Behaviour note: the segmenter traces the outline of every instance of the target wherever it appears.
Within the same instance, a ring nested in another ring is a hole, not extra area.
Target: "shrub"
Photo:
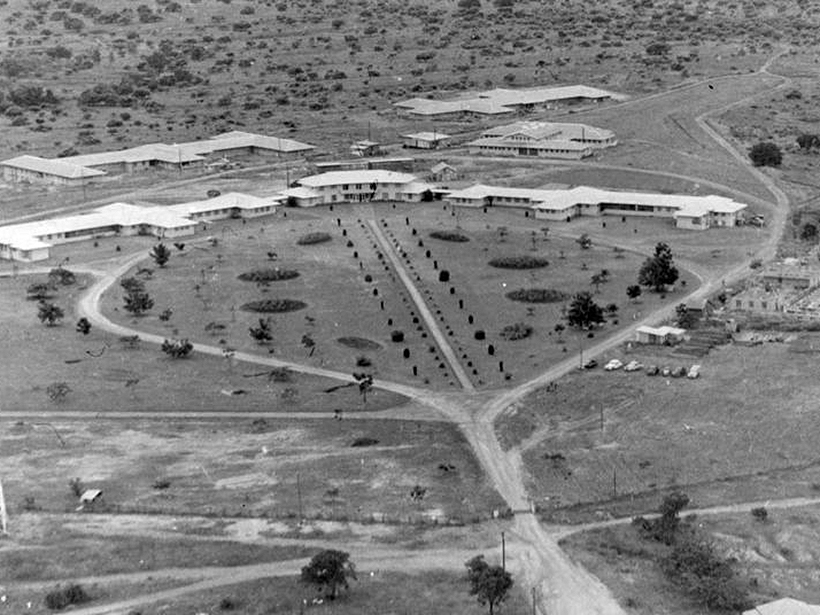
[[[356,360],[356,366],[359,367],[368,367],[372,365],[372,361],[369,357],[363,356],[359,356]]]
[[[63,588],[58,587],[45,595],[45,603],[48,608],[54,610],[60,610],[70,606],[87,602],[90,598],[80,584],[71,584]]]
[[[324,243],[332,240],[332,238],[330,234],[323,232],[313,232],[305,235],[300,238],[297,242],[298,245],[310,245]]]
[[[486,339],[486,332],[483,330],[476,330],[474,334],[474,338],[479,341]]]
[[[510,300],[529,303],[552,303],[564,301],[570,297],[567,293],[555,289],[533,288],[527,289],[519,289],[507,293],[506,296]]]
[[[764,166],[779,167],[782,162],[782,151],[774,142],[761,142],[754,145],[749,151],[749,156],[754,166]]]
[[[547,260],[543,258],[527,255],[521,256],[512,256],[495,258],[488,263],[491,267],[510,269],[532,269],[545,267],[549,264]]]
[[[533,330],[532,326],[526,324],[521,322],[518,322],[504,327],[500,333],[500,338],[510,341],[515,341],[527,338],[531,335]]]
[[[440,282],[448,282],[450,278],[450,272],[446,270],[441,270],[438,278]]]
[[[400,343],[404,341],[405,337],[405,336],[404,332],[397,330],[395,330],[391,332],[391,341],[396,343]]]
[[[300,273],[295,270],[275,268],[271,269],[259,269],[246,272],[239,275],[238,279],[245,281],[258,282],[265,282],[289,280],[299,277]]]
[[[470,241],[468,237],[461,233],[456,231],[434,231],[429,234],[430,237],[441,240],[453,242],[465,242]]]
[[[751,510],[751,513],[754,518],[762,522],[767,521],[768,517],[768,510],[764,507],[756,507]]]
[[[302,301],[284,298],[286,299],[267,299],[252,301],[244,304],[239,308],[245,311],[267,313],[282,313],[301,310],[307,307],[307,304]]]
[[[351,445],[351,447],[362,447],[373,446],[379,444],[379,440],[371,437],[362,436],[355,439]]]
[[[188,339],[172,340],[165,339],[163,342],[161,347],[162,351],[172,358],[183,358],[188,356],[193,349],[193,345]]]

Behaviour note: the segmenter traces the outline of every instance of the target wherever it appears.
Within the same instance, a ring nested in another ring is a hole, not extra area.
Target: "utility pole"
[[[617,471],[616,467],[613,466],[613,498],[617,498]]]
[[[299,525],[301,525],[303,520],[303,515],[302,500],[300,478],[300,474],[298,471],[296,476],[297,492],[298,501],[299,517]]]
[[[532,597],[532,615],[537,615],[536,598],[536,587],[532,587],[531,591]]]
[[[604,428],[604,407],[605,406],[601,405],[600,410],[600,429],[603,434]]]
[[[506,551],[505,536],[505,532],[501,531],[502,549],[502,570],[506,572]]]
[[[7,526],[7,512],[4,495],[2,484],[0,480],[0,534],[6,536],[8,535]]]

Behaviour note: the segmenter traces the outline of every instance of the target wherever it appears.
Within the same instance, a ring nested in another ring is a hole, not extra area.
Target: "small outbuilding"
[[[362,140],[354,143],[350,146],[350,153],[355,156],[366,157],[381,155],[381,145],[377,142],[366,140]]]
[[[437,149],[450,146],[451,142],[451,136],[446,134],[435,132],[420,132],[418,133],[406,134],[401,136],[402,138],[403,147],[408,148],[431,149]]]
[[[96,489],[87,489],[79,497],[80,506],[77,510],[89,510],[103,503],[103,494],[102,490]]]
[[[760,605],[743,612],[743,615],[820,615],[820,605],[813,605],[791,598],[783,598]]]
[[[666,345],[676,344],[683,340],[686,331],[685,329],[668,326],[657,327],[641,326],[636,329],[636,341],[643,344]]]
[[[452,181],[458,179],[459,175],[458,170],[454,167],[445,162],[441,162],[431,167],[429,176],[430,180],[439,182],[446,181]]]

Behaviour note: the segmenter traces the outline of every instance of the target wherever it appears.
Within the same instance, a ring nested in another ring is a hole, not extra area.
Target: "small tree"
[[[671,250],[667,244],[663,242],[659,242],[655,247],[655,251],[653,256],[645,260],[638,274],[638,280],[639,284],[652,288],[657,292],[662,292],[666,286],[674,283],[678,279],[679,275],[678,269],[675,267]]]
[[[266,318],[260,318],[258,321],[258,326],[254,327],[249,327],[249,336],[259,344],[264,344],[273,340],[272,326],[270,317]]]
[[[67,396],[71,391],[71,387],[65,382],[53,382],[46,389],[46,393],[50,400],[55,403],[63,402]]]
[[[153,300],[147,292],[143,289],[130,289],[123,298],[124,302],[124,308],[130,313],[136,316],[141,315],[152,308],[154,304]]]
[[[40,301],[38,308],[38,319],[47,326],[54,326],[58,324],[64,316],[64,310],[52,302]]]
[[[592,296],[589,292],[580,292],[572,299],[567,315],[567,320],[569,325],[579,328],[586,329],[605,321],[602,308],[593,301]]]
[[[581,249],[585,250],[592,247],[592,239],[585,233],[576,239],[576,243],[578,243]]]
[[[356,579],[355,566],[349,559],[349,553],[331,549],[320,552],[313,557],[308,565],[301,569],[301,581],[317,586],[317,590],[324,593],[325,598],[329,600],[335,600],[339,588],[349,589],[349,578]]]
[[[363,405],[366,405],[367,399],[367,394],[373,387],[373,377],[371,374],[361,373],[353,373],[354,378],[358,384],[358,389],[363,401]]]
[[[818,229],[816,225],[812,223],[805,223],[800,232],[800,239],[804,241],[808,241],[813,242],[817,240],[818,234]]]
[[[755,167],[764,166],[779,167],[782,162],[782,151],[774,142],[759,142],[753,146],[749,151],[749,156],[752,162]]]
[[[815,148],[820,147],[820,135],[804,133],[797,137],[797,143],[800,148],[805,151],[809,151]]]
[[[596,273],[591,276],[590,283],[595,286],[595,290],[596,294],[600,292],[600,285],[606,282],[607,278],[601,273]]]
[[[171,251],[163,243],[159,243],[154,246],[150,253],[151,258],[153,259],[157,266],[162,267],[166,265],[169,260],[171,255]]]
[[[475,595],[481,605],[489,605],[489,615],[493,615],[495,607],[499,605],[506,599],[513,584],[512,576],[500,566],[490,566],[484,559],[482,554],[469,560],[464,564],[467,568],[467,577],[470,584],[470,595]]]
[[[316,344],[312,337],[308,334],[303,334],[301,339],[301,343],[309,352],[308,356],[312,356],[315,350]]]
[[[84,335],[89,335],[91,328],[91,324],[87,318],[81,317],[76,324],[75,330],[80,333]]]
[[[48,283],[44,283],[40,282],[31,284],[27,288],[27,297],[30,299],[34,299],[39,301],[51,298],[55,289],[55,288],[50,279]]]
[[[642,294],[642,290],[640,285],[631,285],[627,287],[626,292],[627,296],[630,300],[635,301]]]

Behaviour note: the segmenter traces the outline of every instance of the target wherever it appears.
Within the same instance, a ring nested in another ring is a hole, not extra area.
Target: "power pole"
[[[301,525],[303,520],[303,516],[302,499],[301,492],[300,475],[298,471],[296,476],[297,492],[298,501],[299,517],[299,525]]]
[[[532,587],[531,593],[532,595],[532,615],[537,615],[536,598],[536,587]]]
[[[0,534],[8,536],[7,525],[7,512],[4,495],[2,484],[0,480]]]
[[[506,572],[506,549],[505,538],[505,534],[502,530],[501,534],[502,546],[502,570]]]

